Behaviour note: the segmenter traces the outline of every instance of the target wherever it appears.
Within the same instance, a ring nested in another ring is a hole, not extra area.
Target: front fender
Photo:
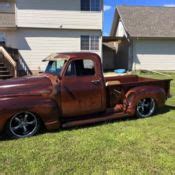
[[[25,111],[29,111],[36,114],[43,122],[47,129],[56,129],[60,127],[59,117],[60,113],[57,105],[55,101],[49,98],[47,98],[40,96],[29,96],[27,97],[16,97],[4,98],[0,98],[0,130],[2,131],[4,127],[7,122],[14,114]]]
[[[128,91],[126,95],[125,94],[125,99],[124,101],[126,105],[126,113],[131,114],[129,115],[134,115],[135,113],[136,107],[139,100],[146,98],[153,98],[156,102],[157,107],[163,107],[166,101],[166,94],[163,88],[162,88],[155,86],[143,86],[141,87],[136,87]]]

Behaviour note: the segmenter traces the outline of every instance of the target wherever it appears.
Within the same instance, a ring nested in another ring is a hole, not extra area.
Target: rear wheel
[[[139,102],[137,103],[136,112],[138,117],[140,118],[144,118],[152,116],[155,112],[156,110],[156,103],[154,99],[152,98],[146,98],[139,100]]]
[[[32,136],[38,133],[40,129],[40,122],[35,114],[34,114],[30,112],[21,112],[16,114],[12,117],[7,125],[7,134],[12,138],[23,138]]]

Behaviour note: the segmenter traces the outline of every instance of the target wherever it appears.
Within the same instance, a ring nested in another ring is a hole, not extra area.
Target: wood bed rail
[[[2,53],[6,62],[11,65],[10,66],[10,68],[9,66],[10,72],[14,75],[12,76],[17,77],[17,64],[16,63],[10,55],[5,49],[4,47],[0,46],[0,53]]]

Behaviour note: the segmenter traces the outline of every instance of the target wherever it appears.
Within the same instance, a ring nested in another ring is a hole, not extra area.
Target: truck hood
[[[3,97],[20,96],[24,96],[29,95],[34,96],[39,95],[50,94],[52,91],[52,84],[50,80],[47,76],[42,75],[40,76],[32,76],[20,78],[13,79],[2,81],[0,81],[0,98]]]

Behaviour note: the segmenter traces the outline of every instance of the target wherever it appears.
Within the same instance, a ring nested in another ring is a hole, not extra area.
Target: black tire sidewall
[[[15,136],[13,132],[11,132],[10,125],[11,120],[15,115],[12,116],[7,123],[5,129],[5,136],[11,139],[20,139],[33,136],[38,134],[40,132],[41,126],[41,122],[37,116],[37,115],[33,113],[32,112],[33,116],[34,114],[37,120],[37,126],[34,132],[31,132],[33,133],[27,136],[21,137],[20,137],[16,135]]]
[[[144,98],[137,100],[135,111],[136,111],[136,117],[138,118],[142,118],[142,119],[151,117],[152,116],[156,113],[157,109],[157,104],[155,99],[153,98],[152,98],[154,101],[155,105],[154,110],[151,115],[144,117],[139,114],[137,110],[137,107],[140,100],[150,98],[148,97],[146,98]]]

